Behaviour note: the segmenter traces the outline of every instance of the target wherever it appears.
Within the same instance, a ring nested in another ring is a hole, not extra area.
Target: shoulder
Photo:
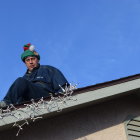
[[[48,70],[48,71],[52,72],[59,71],[58,69],[52,66],[48,65],[40,65],[40,69]]]

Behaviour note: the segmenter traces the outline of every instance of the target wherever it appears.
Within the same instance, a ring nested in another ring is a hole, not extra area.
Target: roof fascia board
[[[61,107],[64,111],[66,111],[71,108],[73,108],[71,109],[77,108],[86,104],[97,102],[97,101],[102,100],[106,98],[109,98],[113,96],[115,97],[116,96],[125,94],[135,90],[140,89],[140,79],[135,79],[137,80],[134,80],[119,84],[108,87],[106,87],[99,89],[82,93],[74,95],[73,96],[72,98],[77,100],[67,100],[66,104]],[[23,121],[21,120],[15,120],[17,119],[12,117],[14,116],[9,116],[2,119],[0,119],[0,129],[3,129],[5,125],[6,126],[11,126],[12,123]],[[59,108],[55,107],[51,109],[51,111],[46,110],[48,109],[43,109],[43,108],[39,111],[37,112],[36,116],[46,116],[46,117],[50,115],[55,115],[57,113],[58,109]],[[29,115],[23,113],[24,117],[24,118],[29,119]],[[24,108],[20,108],[20,110],[26,111],[26,109]],[[27,111],[28,113],[28,110]]]

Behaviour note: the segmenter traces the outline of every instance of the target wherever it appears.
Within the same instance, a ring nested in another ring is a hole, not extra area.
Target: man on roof
[[[32,99],[39,99],[42,97],[46,97],[50,96],[50,93],[54,93],[55,95],[61,92],[62,92],[61,86],[62,87],[69,83],[68,82],[64,76],[58,69],[48,65],[40,65],[39,61],[40,59],[40,55],[35,51],[34,46],[29,43],[29,44],[24,45],[24,51],[21,55],[21,58],[22,60],[25,64],[27,68],[27,70],[24,76],[17,79],[14,82],[9,89],[6,95],[2,101],[0,101],[0,108],[5,107],[8,105],[13,104],[18,104],[22,103],[26,101],[30,101]]]

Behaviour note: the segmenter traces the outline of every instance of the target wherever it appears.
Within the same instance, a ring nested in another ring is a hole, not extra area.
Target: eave
[[[140,75],[138,74],[136,75],[130,76],[115,80],[99,84],[90,86],[88,87],[80,88],[74,91],[73,96],[66,100],[66,103],[61,106],[62,113],[67,111],[72,110],[86,106],[92,104],[101,103],[106,100],[111,100],[112,98],[116,98],[119,96],[123,96],[125,95],[138,93],[140,90]],[[21,115],[25,116],[24,117],[24,119],[18,119],[12,116],[13,115],[6,116],[0,119],[0,130],[2,130],[6,128],[11,128],[12,126],[15,122],[19,123],[26,119],[29,120],[30,118],[28,113],[24,113],[24,112],[28,112],[27,108],[22,104],[17,106],[16,105],[17,110],[20,110]],[[40,107],[40,110],[35,112],[37,113],[34,115],[37,117],[43,116],[43,118],[44,118],[57,115],[58,114],[58,107],[55,107],[50,110]],[[47,103],[50,99],[51,98],[46,98],[45,100]],[[14,110],[13,113],[15,113]]]

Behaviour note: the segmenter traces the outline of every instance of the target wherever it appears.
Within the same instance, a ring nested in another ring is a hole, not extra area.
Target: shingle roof
[[[126,77],[111,81],[98,84],[86,87],[80,88],[74,91],[72,96],[69,94],[56,97],[47,98],[39,100],[35,101],[37,102],[32,101],[32,103],[27,102],[26,105],[22,104],[17,106],[11,106],[11,109],[4,109],[2,114],[1,112],[0,117],[0,130],[2,130],[5,128],[11,128],[13,125],[18,127],[20,132],[20,130],[21,126],[30,122],[27,120],[34,121],[42,117],[43,116],[44,118],[52,115],[56,115],[58,111],[62,111],[63,112],[82,107],[86,105],[104,101],[104,100],[118,97],[118,96],[130,94],[136,92],[138,92],[140,88],[140,74],[136,74],[138,75],[134,75]]]

